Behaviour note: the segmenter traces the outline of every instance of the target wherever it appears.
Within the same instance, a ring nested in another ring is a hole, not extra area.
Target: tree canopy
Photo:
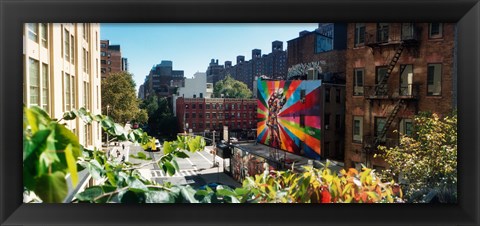
[[[159,98],[155,95],[150,95],[141,103],[140,107],[148,113],[148,130],[150,134],[154,135],[158,135],[167,137],[171,137],[176,135],[177,131],[177,121],[173,114],[172,110],[169,103],[166,98]]]
[[[390,165],[390,169],[386,170],[386,177],[400,177],[407,186],[402,186],[405,190],[405,196],[412,202],[430,202],[432,198],[436,196],[439,202],[445,202],[452,203],[456,202],[457,194],[457,115],[456,112],[451,116],[447,116],[441,119],[437,114],[426,113],[422,113],[415,117],[415,122],[414,129],[415,133],[413,137],[401,136],[400,145],[392,148],[380,147],[384,152],[379,155]]]
[[[130,73],[126,72],[118,72],[116,73],[110,73],[106,78],[102,79],[101,85],[102,101],[102,112],[107,113],[107,106],[109,106],[108,112],[108,116],[114,120],[123,123],[130,121],[134,121],[142,123],[146,122],[148,118],[146,112],[142,112],[139,107],[139,101],[136,95],[135,83]]]
[[[234,79],[229,75],[227,75],[224,79],[217,82],[214,87],[214,96],[217,97],[222,97],[222,93],[224,98],[251,98],[252,96],[252,92],[245,83],[242,82]]]

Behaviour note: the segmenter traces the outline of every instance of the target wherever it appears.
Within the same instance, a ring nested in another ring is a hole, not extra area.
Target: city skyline
[[[171,23],[159,24],[116,24],[102,23],[100,34],[101,40],[109,40],[112,45],[120,45],[122,57],[128,58],[129,70],[133,75],[137,90],[154,65],[158,64],[163,60],[169,60],[173,62],[173,67],[177,70],[184,70],[186,78],[191,78],[195,72],[205,72],[211,59],[217,59],[222,66],[225,61],[232,61],[232,65],[236,65],[236,56],[241,55],[245,56],[245,60],[250,60],[252,49],[261,49],[263,55],[271,52],[271,43],[276,40],[282,41],[285,50],[287,41],[298,37],[302,30],[312,31],[318,27],[318,23],[301,23],[273,24],[261,23],[207,24],[175,24]]]

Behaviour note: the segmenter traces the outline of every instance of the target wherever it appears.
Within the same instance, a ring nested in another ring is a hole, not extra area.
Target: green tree
[[[390,148],[380,146],[380,149],[384,151],[378,156],[383,158],[389,164],[390,168],[385,171],[386,178],[394,178],[398,177],[406,182],[406,186],[403,186],[406,198],[411,202],[430,202],[432,197],[436,196],[439,202],[456,202],[457,196],[457,115],[455,111],[452,115],[441,118],[436,114],[426,113],[422,113],[415,117],[414,136],[410,137],[402,135],[399,146]]]
[[[159,98],[155,95],[151,95],[144,100],[140,106],[143,109],[148,113],[148,130],[150,134],[154,135],[158,135],[166,137],[174,137],[177,132],[177,122],[176,117],[174,117],[172,109],[171,110],[170,105],[166,98]]]
[[[214,87],[214,96],[217,97],[221,97],[223,93],[223,97],[228,98],[251,98],[252,96],[252,92],[245,83],[242,82],[234,79],[229,75],[227,75],[224,79],[217,82]]]
[[[139,106],[140,102],[136,95],[135,84],[131,74],[127,72],[110,73],[104,80],[103,78],[101,83],[102,101],[102,112],[107,115],[107,106],[109,106],[108,115],[115,121],[121,123],[125,123],[132,120],[136,120],[139,122],[146,122],[145,118],[145,114],[141,113]]]

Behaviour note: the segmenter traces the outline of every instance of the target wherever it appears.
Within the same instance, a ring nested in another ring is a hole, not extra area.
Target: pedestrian
[[[122,160],[120,161],[124,162],[125,160],[125,155],[122,155]]]
[[[120,155],[120,153],[118,149],[116,150],[117,156],[118,158]]]
[[[126,149],[125,148],[125,145],[123,143],[122,145],[122,150]]]

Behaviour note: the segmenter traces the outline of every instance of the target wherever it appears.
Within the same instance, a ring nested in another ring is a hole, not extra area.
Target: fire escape
[[[372,107],[374,103],[392,103],[385,105],[385,114],[386,118],[384,126],[373,136],[369,135],[364,137],[363,148],[366,153],[378,153],[377,149],[378,145],[384,145],[388,146],[395,145],[394,142],[390,142],[385,138],[390,127],[395,120],[400,109],[408,106],[409,101],[417,101],[418,85],[410,84],[403,90],[399,89],[397,94],[393,89],[388,90],[388,82],[403,52],[407,50],[412,54],[416,55],[418,50],[419,38],[420,30],[411,23],[411,30],[402,27],[389,30],[389,27],[377,29],[376,34],[366,33],[366,46],[370,47],[374,56],[377,52],[390,51],[394,51],[392,56],[386,61],[387,69],[383,77],[380,78],[374,86],[367,86],[364,93],[365,97],[369,102]],[[400,65],[399,75],[402,75],[407,65]]]

